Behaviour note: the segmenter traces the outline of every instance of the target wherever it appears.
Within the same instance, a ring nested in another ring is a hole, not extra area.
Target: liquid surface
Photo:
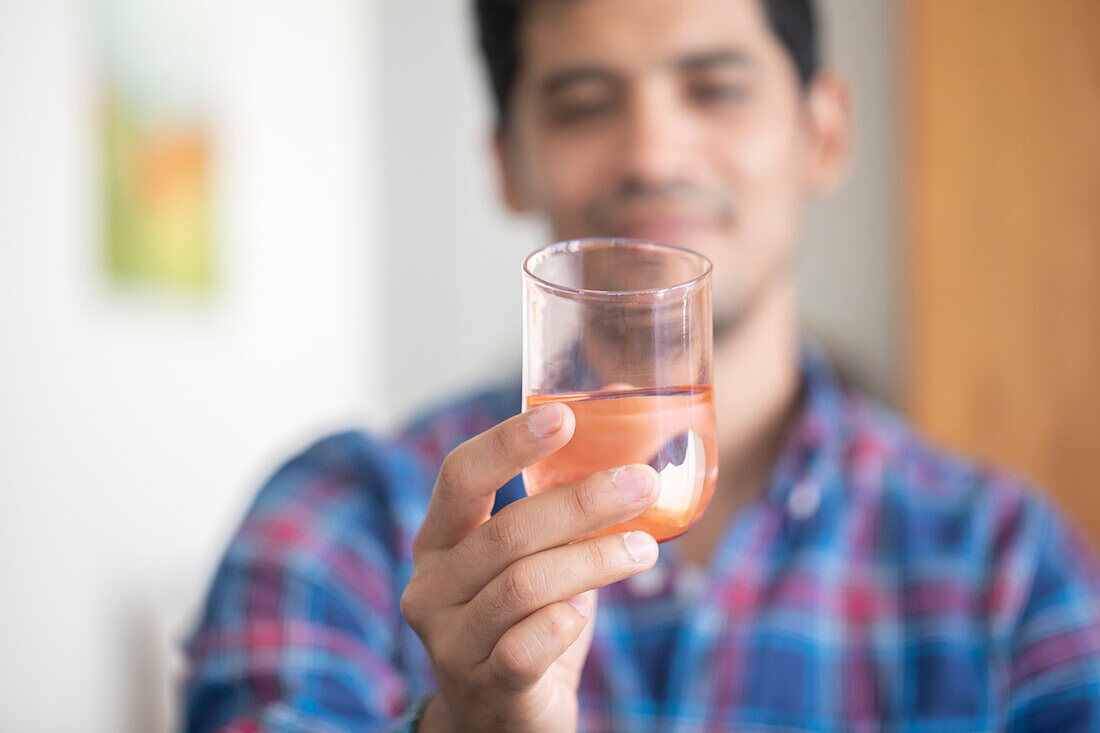
[[[526,490],[531,494],[564,485],[593,473],[631,463],[648,463],[660,474],[661,493],[656,504],[634,519],[595,534],[608,534],[631,530],[644,530],[662,542],[682,534],[698,519],[712,496],[717,476],[717,442],[712,390],[710,386],[615,390],[526,397],[525,409],[552,402],[566,402],[575,414],[576,430],[570,442],[554,454],[528,467],[523,473]]]

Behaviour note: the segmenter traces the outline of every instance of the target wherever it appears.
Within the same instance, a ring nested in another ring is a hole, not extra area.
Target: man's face
[[[839,173],[837,164],[823,171],[821,107],[801,88],[792,59],[770,29],[760,0],[547,0],[536,5],[523,24],[519,40],[522,60],[511,100],[509,129],[498,140],[508,202],[517,210],[534,210],[547,216],[557,238],[629,237],[684,246],[707,255],[714,263],[716,317],[734,319],[760,288],[788,273],[799,230],[803,201],[808,189],[828,186]]]

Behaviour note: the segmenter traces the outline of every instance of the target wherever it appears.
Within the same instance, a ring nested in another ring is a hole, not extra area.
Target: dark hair
[[[503,122],[507,117],[507,105],[519,64],[519,28],[524,16],[538,0],[474,0],[480,46],[486,63],[499,120]],[[812,0],[760,0],[765,10],[769,24],[773,32],[791,56],[803,87],[807,86],[817,71],[819,63],[816,20]]]

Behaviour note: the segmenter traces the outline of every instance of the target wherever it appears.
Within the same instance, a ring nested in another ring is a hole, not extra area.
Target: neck
[[[761,447],[774,441],[776,433],[784,428],[795,405],[799,387],[799,347],[797,311],[794,281],[782,281],[754,304],[753,311],[727,334],[722,334],[715,345],[714,361],[715,393],[720,453],[720,474],[726,478],[719,485],[737,489],[753,465],[761,462]]]
[[[797,410],[800,384],[797,304],[794,281],[783,280],[752,304],[751,312],[716,340],[714,356],[715,403],[719,441],[719,478],[711,504],[697,525],[681,538],[680,545],[685,558],[695,564],[706,565],[731,517],[744,505],[760,497],[767,490],[772,468],[781,451],[791,422]]]

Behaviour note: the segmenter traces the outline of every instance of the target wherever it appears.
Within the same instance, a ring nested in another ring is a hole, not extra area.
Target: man
[[[283,467],[260,493],[218,570],[202,621],[189,647],[188,729],[193,731],[318,730],[931,730],[1100,730],[1100,576],[1089,549],[1042,500],[1006,475],[975,468],[928,448],[892,414],[840,389],[816,349],[799,341],[793,263],[805,199],[837,185],[847,167],[849,110],[844,84],[818,68],[813,20],[807,0],[479,0],[477,15],[500,114],[496,145],[504,199],[513,210],[544,214],[558,237],[625,236],[683,244],[714,261],[716,334],[714,371],[722,466],[714,501],[694,529],[660,548],[643,532],[574,541],[636,515],[656,500],[660,488],[650,467],[624,467],[524,499],[518,471],[569,442],[573,413],[558,403],[514,417],[518,388],[483,393],[428,414],[390,442],[353,432],[326,438]]]

